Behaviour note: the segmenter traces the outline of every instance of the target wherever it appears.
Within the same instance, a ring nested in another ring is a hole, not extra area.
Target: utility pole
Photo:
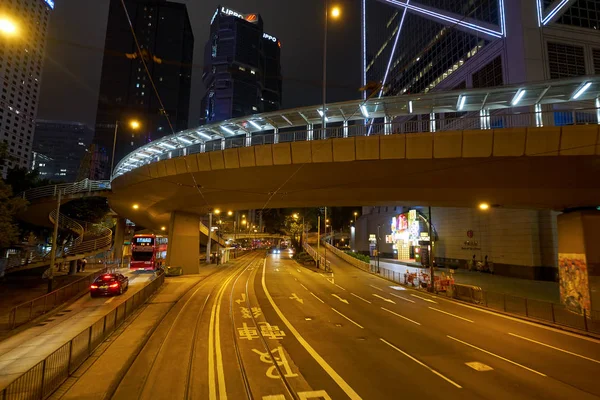
[[[52,245],[51,252],[50,265],[48,277],[48,293],[52,292],[53,286],[54,270],[56,258],[56,254],[58,247],[58,232],[60,215],[61,195],[61,191],[59,188],[57,198],[56,215],[54,223],[54,227],[52,239]]]
[[[434,293],[434,286],[435,282],[434,275],[434,269],[433,246],[432,226],[431,211],[431,207],[428,207],[428,224],[429,242],[428,255],[430,267],[430,276],[431,282],[429,291]]]
[[[378,225],[377,228],[377,239],[376,243],[377,255],[376,264],[377,262],[377,272],[379,275],[380,271],[380,244],[379,246],[380,240],[380,226],[382,225]]]
[[[317,259],[316,264],[318,269],[319,267],[320,253],[320,215],[318,215],[318,230],[317,234],[318,239],[317,244]]]
[[[326,245],[328,243],[327,240],[327,220],[328,222],[327,215],[327,207],[325,207],[325,243]],[[324,248],[324,260],[325,264],[324,266],[324,270],[327,270],[327,265],[326,261],[327,253],[327,246],[325,245]]]
[[[209,217],[208,234],[208,239],[206,249],[206,263],[210,265],[211,259],[211,246],[212,226],[212,210],[208,213]]]

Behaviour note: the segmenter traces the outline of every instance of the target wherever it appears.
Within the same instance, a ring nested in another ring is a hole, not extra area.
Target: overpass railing
[[[312,257],[316,264],[317,268],[324,266],[324,270],[327,271],[331,271],[331,264],[329,260],[328,260],[323,256],[317,253],[317,251],[315,250],[309,245],[305,242],[304,241],[303,246],[304,250]]]
[[[600,123],[600,107],[589,107],[589,103],[568,102],[555,105],[563,109],[540,109],[531,113],[528,106],[524,112],[517,108],[475,112],[454,112],[412,115],[400,117],[388,122],[369,120],[353,124],[331,124],[326,129],[318,128],[301,129],[283,128],[278,131],[268,130],[205,141],[195,140],[189,135],[181,141],[173,141],[169,148],[154,146],[150,152],[144,146],[121,161],[115,170],[115,177],[140,166],[168,159],[199,153],[218,151],[235,148],[281,143],[367,136],[452,131],[485,130],[511,128],[522,128],[552,126],[588,125]]]
[[[370,272],[371,268],[370,264],[362,261],[349,255],[326,242],[322,242],[324,246],[334,254],[348,263],[360,269],[365,271]]]
[[[20,196],[29,201],[35,200],[41,198],[56,197],[59,192],[63,195],[86,193],[90,194],[93,192],[110,190],[111,186],[110,181],[97,181],[86,179],[79,182],[51,185],[30,189],[22,193]]]

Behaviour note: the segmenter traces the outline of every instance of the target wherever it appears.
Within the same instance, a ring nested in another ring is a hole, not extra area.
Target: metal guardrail
[[[327,271],[331,271],[331,262],[324,257],[325,256],[320,255],[309,245],[305,242],[304,241],[303,246],[304,250],[312,257],[316,264],[317,268],[320,268],[320,266],[325,266],[324,270]]]
[[[8,316],[8,324],[5,328],[11,330],[28,322],[38,317],[63,304],[74,297],[86,291],[94,280],[102,274],[107,272],[108,268],[104,268],[97,272],[47,294],[18,305],[11,309]],[[0,329],[4,328],[0,325]]]
[[[93,192],[110,190],[111,186],[110,181],[96,181],[85,179],[79,182],[45,186],[28,190],[20,194],[20,196],[29,201],[35,200],[40,198],[55,197],[60,192],[64,195],[84,193],[92,194]]]
[[[42,400],[48,398],[93,352],[103,341],[123,323],[126,318],[130,315],[152,295],[164,282],[164,274],[160,273],[157,278],[122,304],[59,348],[0,391],[0,400]]]
[[[479,287],[470,285],[453,284],[447,292],[440,292],[451,298],[469,302],[490,309],[566,327],[590,333],[600,334],[600,312],[589,313],[585,311],[581,314],[573,312],[563,305],[544,301],[531,299],[483,290]],[[391,270],[381,267],[379,275],[391,281],[409,287],[408,274]]]

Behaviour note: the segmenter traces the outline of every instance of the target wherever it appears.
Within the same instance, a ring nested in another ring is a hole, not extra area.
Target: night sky
[[[194,63],[190,109],[190,127],[196,126],[200,115],[200,102],[205,90],[201,80],[204,46],[208,36],[210,19],[219,4],[243,13],[260,13],[264,21],[265,32],[279,38],[282,42],[283,98],[283,108],[320,104],[321,99],[323,24],[324,0],[229,0],[220,2],[212,0],[179,0],[187,5],[195,38]],[[56,0],[56,6],[51,17],[42,82],[38,118],[43,119],[78,121],[94,126],[101,69],[109,0]],[[329,24],[328,57],[328,102],[348,100],[359,98],[360,74],[360,0],[330,0],[330,3],[342,5],[342,18]]]

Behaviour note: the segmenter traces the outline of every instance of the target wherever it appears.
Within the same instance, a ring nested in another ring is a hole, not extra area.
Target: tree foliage
[[[19,238],[19,230],[18,226],[14,221],[14,216],[26,206],[26,201],[20,198],[13,198],[12,188],[0,179],[0,248],[6,248],[18,242]]]
[[[303,224],[302,218],[295,218],[289,215],[284,218],[284,226],[282,230],[286,235],[290,236],[292,245],[296,252],[301,251],[302,247],[302,241],[301,243],[302,233],[304,230],[309,231],[312,225],[308,224]]]
[[[45,178],[40,178],[39,171],[35,170],[30,171],[26,168],[16,167],[8,170],[7,174],[6,183],[12,187],[12,191],[15,195],[21,193],[29,189],[49,185],[53,183]]]
[[[98,223],[102,221],[105,216],[110,212],[110,208],[107,199],[102,197],[90,197],[72,201],[66,204],[61,208],[61,212],[70,217],[77,220],[94,223]]]

